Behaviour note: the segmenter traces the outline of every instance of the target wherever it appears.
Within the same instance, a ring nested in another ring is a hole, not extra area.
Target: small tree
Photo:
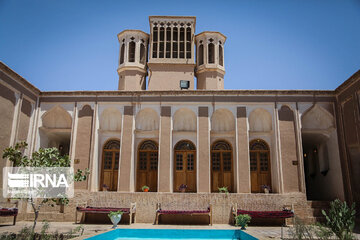
[[[6,148],[3,152],[3,158],[7,159],[13,163],[13,166],[20,167],[70,167],[71,160],[68,155],[61,156],[57,148],[40,148],[38,151],[34,152],[30,158],[23,154],[28,145],[26,142],[18,142],[14,147],[10,147]],[[53,207],[57,203],[67,205],[70,199],[66,198],[45,198],[41,199],[38,203],[36,198],[31,197],[23,199],[30,203],[33,209],[35,215],[32,229],[34,230],[36,226],[38,216],[41,208],[44,204],[48,204]],[[78,169],[74,176],[74,181],[85,181],[89,174],[89,170],[85,168],[85,171]]]

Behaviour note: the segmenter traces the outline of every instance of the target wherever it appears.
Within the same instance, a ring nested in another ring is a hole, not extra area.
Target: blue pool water
[[[140,239],[153,240],[176,239],[192,239],[196,240],[205,239],[228,240],[232,239],[249,240],[256,240],[258,239],[240,230],[194,230],[172,229],[116,229],[87,239],[90,240],[121,240],[126,239],[135,240]]]

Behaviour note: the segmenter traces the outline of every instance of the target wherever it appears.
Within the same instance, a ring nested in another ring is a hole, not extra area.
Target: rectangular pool
[[[87,239],[92,240],[119,240],[128,239],[133,240],[142,239],[153,240],[176,239],[198,239],[207,239],[228,240],[232,239],[249,240],[256,240],[258,239],[248,234],[241,230],[203,230],[181,229],[116,229]]]

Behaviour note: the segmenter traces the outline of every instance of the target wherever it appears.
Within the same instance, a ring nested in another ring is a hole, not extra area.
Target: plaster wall
[[[217,90],[221,90],[224,89],[224,74],[215,70],[211,71],[208,70],[200,73],[198,73],[196,74],[197,80],[197,89]]]
[[[194,76],[194,64],[164,64],[148,63],[149,69],[148,90],[181,90],[180,85],[180,80],[190,81],[190,90],[195,89]]]
[[[14,114],[14,113],[16,101],[15,93],[5,86],[1,84],[0,85],[0,113],[1,111],[0,118],[0,152],[2,153],[5,148],[11,145],[10,141],[11,137]],[[3,169],[6,165],[6,160],[2,158],[2,154],[0,154],[0,168]],[[2,172],[1,170],[0,177],[0,185],[2,189]]]
[[[120,72],[119,75],[119,90],[134,91],[145,90],[146,86],[146,73],[144,70],[140,69],[138,70],[125,70]]]
[[[18,132],[17,141],[24,141],[29,142],[28,139],[29,134],[30,124],[32,113],[32,104],[27,99],[23,99],[21,108],[20,117],[19,128]]]

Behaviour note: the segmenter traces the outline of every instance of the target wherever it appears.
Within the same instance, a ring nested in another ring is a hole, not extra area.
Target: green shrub
[[[235,217],[236,224],[234,225],[239,226],[241,226],[241,229],[246,229],[246,228],[250,222],[251,221],[251,217],[247,214],[240,214]]]
[[[121,215],[125,212],[118,210],[120,211],[111,211],[108,215],[109,219],[110,218],[113,216]]]
[[[355,203],[349,208],[346,203],[338,200],[338,199],[330,203],[330,209],[327,214],[323,209],[322,212],[325,217],[326,221],[325,225],[318,223],[314,225],[305,225],[301,219],[295,217],[295,223],[293,227],[289,228],[289,237],[292,239],[312,239],[323,240],[334,239],[334,234],[336,237],[336,239],[345,240],[350,240],[355,239],[352,233],[355,225]]]
[[[352,233],[355,226],[355,213],[356,215],[355,207],[355,203],[349,208],[346,203],[336,199],[330,203],[330,209],[327,214],[323,209],[322,212],[326,219],[326,223],[325,226],[331,229],[336,236],[341,240],[355,239]]]
[[[288,233],[289,239],[304,240],[302,239],[313,240],[327,240],[334,239],[333,236],[333,232],[328,228],[320,224],[311,224],[309,225],[305,224],[303,220],[297,217],[295,217],[295,221],[293,226],[288,229]]]
[[[314,239],[313,234],[313,226],[304,224],[303,220],[297,217],[295,217],[295,221],[293,226],[288,229],[288,232],[290,239],[295,239],[299,240],[306,239],[310,239],[310,240]]]
[[[41,231],[38,233],[34,232],[32,228],[27,226],[23,227],[18,233],[10,233],[6,232],[1,234],[0,236],[0,240],[63,240],[70,239],[81,236],[83,233],[84,229],[85,228],[81,225],[70,231],[66,233],[60,233],[56,232],[50,233],[48,232],[49,228],[49,223],[45,222],[44,222],[42,226]]]
[[[225,193],[226,195],[227,197],[229,193],[228,188],[229,187],[224,186],[222,187],[218,187],[219,193]]]

